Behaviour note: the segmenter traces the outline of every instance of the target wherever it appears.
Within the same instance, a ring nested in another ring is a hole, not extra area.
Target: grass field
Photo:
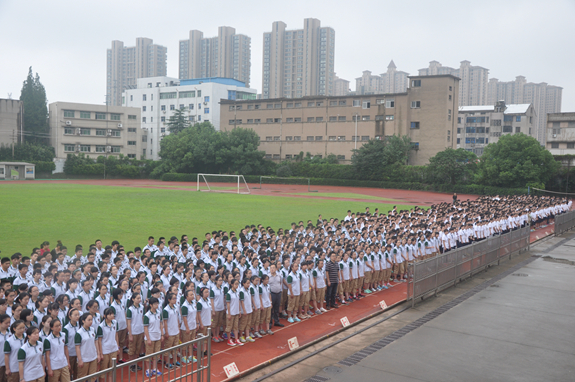
[[[97,239],[101,239],[105,245],[116,239],[128,249],[145,245],[149,235],[170,237],[185,234],[202,239],[206,232],[221,229],[238,231],[247,224],[263,224],[276,230],[280,227],[289,228],[291,222],[306,221],[310,219],[315,223],[319,213],[325,218],[335,217],[344,218],[347,210],[364,211],[367,205],[372,210],[377,207],[382,211],[387,211],[392,205],[379,202],[354,202],[334,200],[196,192],[182,189],[162,189],[60,184],[13,184],[1,182],[0,187],[0,229],[1,237],[0,244],[1,256],[10,255],[16,251],[27,255],[44,240],[49,240],[52,249],[59,239],[72,251],[76,244],[82,244],[85,248]],[[413,206],[397,205],[398,209],[408,209]]]
[[[313,197],[329,197],[333,198],[352,199],[375,200],[384,201],[397,202],[396,200],[392,199],[379,197],[377,196],[361,194],[353,193],[323,193],[320,192],[316,193],[291,193],[288,195],[299,195]]]

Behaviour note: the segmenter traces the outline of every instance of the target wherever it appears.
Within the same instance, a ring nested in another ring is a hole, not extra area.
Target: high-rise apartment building
[[[488,97],[488,79],[489,69],[478,66],[472,66],[470,61],[465,60],[460,63],[459,69],[442,66],[438,61],[431,61],[429,67],[419,70],[419,76],[433,75],[450,74],[460,78],[459,101],[459,106],[472,106],[489,104]]]
[[[215,77],[232,78],[245,83],[249,88],[250,78],[251,56],[251,38],[245,35],[237,34],[235,28],[224,26],[218,28],[218,37],[203,38],[203,32],[196,30],[190,30],[188,40],[179,40],[179,79],[190,79]]]
[[[498,101],[504,101],[507,103],[532,103],[536,114],[535,132],[534,137],[544,146],[546,142],[547,134],[546,118],[548,113],[559,113],[561,109],[562,88],[557,86],[548,85],[547,83],[527,83],[525,76],[517,76],[514,81],[502,82],[495,78],[489,79],[488,90],[488,102],[494,103]]]
[[[137,38],[135,46],[129,47],[125,47],[123,41],[113,40],[111,49],[107,49],[107,84],[106,91],[109,105],[122,106],[122,92],[126,89],[136,88],[137,79],[141,78],[157,76],[165,76],[167,72],[167,48],[163,46],[154,44],[152,39],[146,38]]]
[[[334,96],[344,96],[349,94],[350,90],[349,85],[350,87],[350,81],[340,78],[337,76],[335,76],[334,83]]]
[[[333,28],[321,26],[320,20],[312,18],[304,19],[304,28],[296,30],[286,30],[287,25],[280,21],[272,23],[272,32],[264,33],[263,44],[262,98],[297,98],[305,96],[325,95],[329,96],[334,94],[335,71],[334,66],[335,40],[335,32]]]
[[[372,75],[370,71],[364,71],[362,77],[356,78],[356,94],[375,94],[398,93],[406,92],[408,83],[408,73],[398,70],[393,60],[389,63],[387,72],[383,73],[378,76]]]

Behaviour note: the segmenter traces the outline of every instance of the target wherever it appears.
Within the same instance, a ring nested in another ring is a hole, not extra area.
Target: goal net
[[[303,191],[307,190],[307,192],[317,192],[317,190],[312,190],[310,183],[310,178],[296,177],[280,177],[264,176],[260,176],[259,187],[252,187],[262,189],[264,188],[269,189],[274,189],[273,185],[287,185],[300,186],[298,187],[294,187],[294,191]],[[283,186],[282,189],[286,189]]]
[[[197,174],[197,191],[205,191],[229,193],[246,194],[250,194],[250,190],[243,175],[232,175],[210,174]]]

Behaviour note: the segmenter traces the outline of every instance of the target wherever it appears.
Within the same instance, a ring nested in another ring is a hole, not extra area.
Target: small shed
[[[35,179],[35,164],[28,163],[24,162],[0,162],[0,179],[20,180]]]

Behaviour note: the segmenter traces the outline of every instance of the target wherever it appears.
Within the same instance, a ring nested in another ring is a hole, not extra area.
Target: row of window
[[[351,139],[352,142],[359,141],[369,141],[370,137],[368,136],[352,136]],[[324,136],[307,136],[305,141],[324,141]],[[328,141],[346,141],[346,136],[328,136]],[[285,141],[301,141],[302,136],[285,136]],[[282,137],[278,136],[266,136],[266,141],[280,141]]]
[[[560,144],[556,142],[552,143],[551,144],[551,148],[554,149],[558,149],[560,148]],[[569,149],[574,149],[575,147],[575,143],[566,143],[566,148]]]
[[[93,152],[100,153],[106,153],[106,145],[95,145],[95,151],[92,151],[92,145],[79,145],[79,151],[85,153]],[[75,152],[77,148],[77,145],[71,144],[64,144],[64,152]],[[121,146],[109,146],[109,152],[114,153],[120,153]],[[136,141],[128,141],[128,145],[134,146],[136,145]]]
[[[90,136],[92,130],[95,130],[95,136],[106,137],[106,129],[100,129],[80,128],[76,128],[66,127],[64,131],[64,135],[75,135]],[[119,130],[110,129],[108,136],[113,137],[121,137],[121,131]],[[135,133],[137,132],[136,128],[128,128],[128,133]]]
[[[187,98],[196,98],[196,91],[187,91],[185,92],[179,92],[179,98],[178,96],[178,92],[170,92],[160,93],[160,99],[164,99]],[[142,94],[142,101],[147,101],[147,94]],[[201,90],[197,90],[197,97],[201,99]],[[204,96],[204,102],[209,102],[209,96]],[[153,94],[150,95],[150,100],[153,101]],[[130,101],[133,101],[133,95],[130,95]]]
[[[382,120],[390,121],[394,120],[394,115],[379,115],[374,117],[376,121],[384,121]],[[329,116],[329,122],[346,122],[347,120],[346,116]],[[352,116],[352,121],[370,121],[372,117],[368,115],[366,116]],[[299,117],[290,117],[285,119],[285,123],[301,123],[303,118]],[[324,117],[307,117],[306,122],[312,123],[313,122],[325,122]],[[229,125],[236,125],[243,124],[243,119],[229,119]],[[279,118],[267,118],[265,123],[281,123],[283,119]],[[261,119],[247,119],[247,124],[257,124],[262,123]]]
[[[487,135],[490,131],[490,127],[486,127],[478,126],[480,127],[470,126],[466,126],[465,129],[466,134],[471,134],[476,133],[481,134],[486,133]],[[503,126],[502,131],[504,133],[512,133],[513,131],[513,126]],[[520,133],[521,131],[521,127],[519,126],[515,126],[515,133]],[[462,128],[457,128],[457,134],[461,134],[462,132]]]
[[[262,109],[262,104],[248,104],[244,109],[244,105],[238,104],[233,105],[229,105],[229,110],[257,110]],[[364,109],[369,109],[372,101],[366,100],[352,100],[352,107],[361,107]],[[385,104],[387,108],[394,108],[394,99],[376,99],[377,104]],[[345,100],[329,100],[329,106],[347,106],[347,101]],[[325,107],[325,102],[323,101],[307,101],[307,107]],[[284,108],[302,108],[302,102],[287,102]],[[264,109],[282,109],[282,103],[267,103]],[[412,101],[412,108],[420,108],[420,101]]]
[[[108,113],[83,111],[79,111],[79,119],[92,119],[92,114],[94,114],[94,119],[99,120],[106,120],[107,114]],[[64,110],[64,118],[76,118],[76,111],[72,110]],[[113,113],[109,113],[109,120],[117,121],[121,120],[121,114]],[[128,115],[128,119],[136,119],[136,115]]]
[[[280,159],[280,155],[278,154],[266,154],[265,157],[267,159]],[[292,159],[296,157],[298,155],[292,154],[286,154],[285,157],[285,159]],[[337,159],[340,160],[345,160],[345,155],[337,155]],[[314,155],[313,158],[317,157],[320,159],[322,159],[322,155]]]

